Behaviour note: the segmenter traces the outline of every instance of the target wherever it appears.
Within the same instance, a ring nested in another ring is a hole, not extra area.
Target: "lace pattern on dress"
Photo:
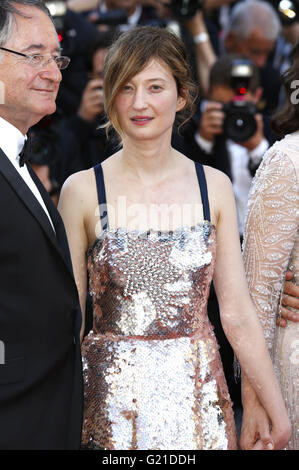
[[[281,151],[273,149],[267,152],[263,162],[254,179],[249,197],[243,246],[243,256],[248,284],[253,301],[262,324],[269,349],[272,353],[276,320],[285,274],[297,234],[298,220],[298,189],[296,173],[291,160]]]
[[[298,196],[299,133],[293,133],[274,145],[265,155],[263,161],[256,174],[249,196],[243,244],[243,256],[249,290],[259,318],[263,327],[265,337],[281,387],[292,425],[292,437],[287,448],[292,449],[299,449],[299,360],[295,360],[299,354],[295,357],[294,347],[299,345],[299,323],[288,321],[286,328],[276,327],[276,315],[280,313],[282,294],[286,270],[290,269],[294,272],[295,280],[297,284],[299,265],[298,261],[299,245],[298,229],[299,225]]]

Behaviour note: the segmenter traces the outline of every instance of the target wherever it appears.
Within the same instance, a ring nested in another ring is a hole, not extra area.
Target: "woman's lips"
[[[137,125],[143,125],[147,123],[153,119],[152,117],[146,116],[133,116],[131,119],[132,122]]]

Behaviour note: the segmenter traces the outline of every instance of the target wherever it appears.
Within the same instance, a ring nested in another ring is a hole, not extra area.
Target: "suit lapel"
[[[69,269],[73,276],[73,271],[67,238],[63,222],[61,217],[57,209],[52,200],[49,196],[43,185],[31,167],[27,165],[28,170],[41,195],[43,199],[50,216],[55,228],[57,240],[63,257]]]
[[[61,217],[56,207],[51,199],[48,194],[43,185],[35,173],[29,165],[27,165],[28,170],[41,195],[43,199],[52,221],[54,225],[56,231],[56,235],[58,242],[57,246],[64,261],[72,277],[74,286],[78,301],[78,307],[74,313],[75,317],[75,328],[79,336],[82,323],[82,316],[80,307],[79,302],[78,293],[73,273],[72,263],[67,239],[65,228]]]
[[[24,181],[2,150],[0,148],[0,171],[24,204],[38,222],[43,230],[47,237],[63,259],[70,273],[72,274],[72,270],[68,259],[68,255],[65,257],[63,252],[64,246],[60,247],[58,240],[54,232],[50,222],[44,210],[28,186]],[[43,186],[33,171],[28,164],[28,169],[31,176],[38,188],[49,212],[51,218],[54,226],[58,233],[62,232],[59,222],[60,215],[54,213],[58,212],[55,207]]]

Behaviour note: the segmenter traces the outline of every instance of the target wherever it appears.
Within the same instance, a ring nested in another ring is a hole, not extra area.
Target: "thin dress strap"
[[[102,226],[102,231],[109,229],[109,225],[107,209],[107,205],[105,188],[103,172],[101,163],[94,167],[94,169],[96,180],[97,189],[99,206],[100,212],[100,218]]]
[[[201,195],[203,207],[204,220],[210,221],[210,210],[209,203],[207,186],[206,179],[203,167],[199,162],[195,162],[195,165],[199,184]]]

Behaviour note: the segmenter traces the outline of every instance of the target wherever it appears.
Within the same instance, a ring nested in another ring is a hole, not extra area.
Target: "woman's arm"
[[[276,432],[276,428],[272,426],[271,422],[265,410],[261,404],[255,392],[245,374],[242,374],[242,399],[243,407],[242,426],[240,438],[240,447],[244,450],[268,450],[281,449],[285,443],[280,441],[281,437],[279,428]]]
[[[222,324],[226,335],[240,363],[242,369],[270,418],[280,431],[282,444],[286,443],[289,437],[290,425],[277,380],[275,376],[271,360],[265,342],[262,329],[248,291],[240,246],[234,195],[230,181],[226,176],[214,170],[214,177],[208,179],[209,194],[213,212],[218,214],[217,227],[217,252],[214,279],[214,283],[219,304]]]
[[[84,224],[84,214],[86,210],[83,196],[84,194],[84,179],[82,176],[86,172],[79,172],[69,177],[63,185],[59,201],[58,208],[63,220],[66,230],[71,256],[75,280],[77,286],[82,314],[82,324],[80,336],[82,343],[85,327],[85,311],[87,287],[87,276],[86,253],[88,246],[88,240]]]

